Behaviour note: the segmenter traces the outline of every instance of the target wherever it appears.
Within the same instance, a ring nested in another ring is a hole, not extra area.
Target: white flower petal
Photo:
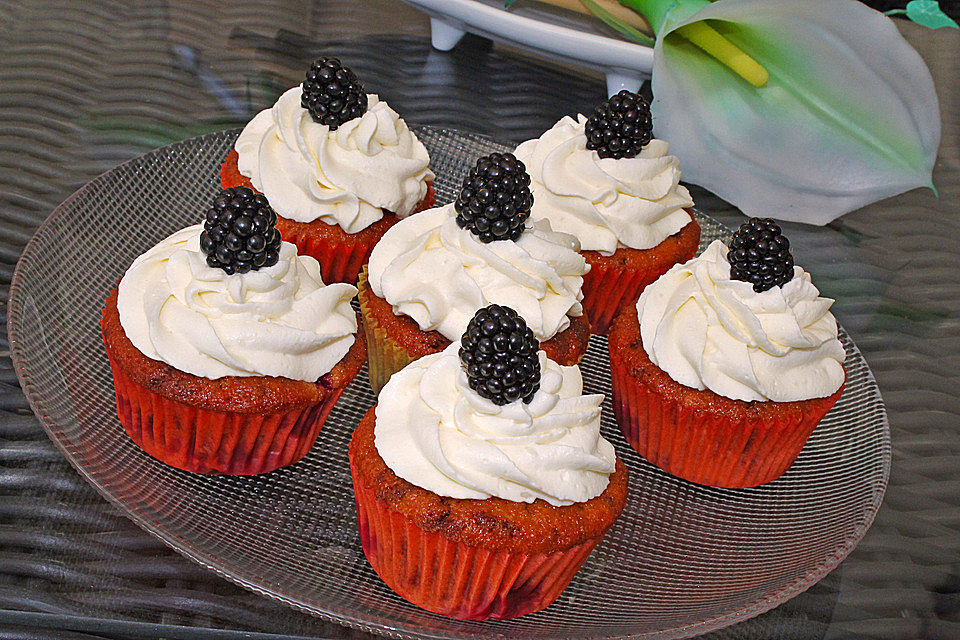
[[[654,96],[652,108],[657,137],[667,140],[681,161],[684,179],[708,188],[748,214],[822,225],[849,211],[915,187],[932,186],[931,175],[940,136],[939,107],[931,76],[922,59],[899,33],[891,20],[854,0],[718,0],[689,18],[663,29],[657,39],[652,81]],[[679,26],[704,19],[768,69],[771,78],[765,87],[755,88],[674,32]]]

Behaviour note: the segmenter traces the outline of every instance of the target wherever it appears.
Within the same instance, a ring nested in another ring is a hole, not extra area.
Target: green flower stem
[[[698,47],[756,87],[763,87],[769,79],[769,73],[764,67],[710,26],[704,20],[679,27],[675,32]],[[659,34],[663,28],[684,20],[710,4],[710,0],[619,0],[621,4],[643,15],[651,25],[654,33]]]
[[[710,4],[710,0],[619,0],[620,4],[644,16],[651,26],[655,34],[659,34],[664,27],[668,27],[691,16]]]

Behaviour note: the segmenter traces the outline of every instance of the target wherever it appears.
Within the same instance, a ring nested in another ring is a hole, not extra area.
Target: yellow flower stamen
[[[677,33],[735,72],[755,87],[763,87],[769,79],[769,73],[765,68],[718,32],[704,21],[698,21],[676,29]]]

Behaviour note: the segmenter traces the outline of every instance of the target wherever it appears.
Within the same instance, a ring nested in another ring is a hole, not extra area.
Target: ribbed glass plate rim
[[[69,215],[72,204],[83,196],[96,190],[115,173],[125,168],[144,164],[153,158],[164,157],[187,145],[204,140],[219,142],[236,137],[240,130],[229,130],[208,134],[162,147],[132,159],[99,176],[76,191],[57,207],[37,230],[25,248],[16,267],[11,285],[8,312],[8,334],[13,364],[24,394],[46,433],[81,476],[105,498],[139,526],[176,551],[235,584],[315,616],[358,629],[396,638],[457,638],[456,634],[433,634],[415,633],[401,624],[397,626],[375,623],[361,617],[310,605],[288,594],[278,593],[262,585],[234,574],[229,565],[184,542],[155,523],[132,510],[123,497],[90,473],[58,435],[60,430],[45,409],[44,398],[30,376],[31,355],[22,345],[24,281],[48,229],[57,223],[60,217]],[[880,479],[872,487],[872,501],[863,508],[863,519],[827,560],[785,586],[727,614],[704,619],[685,625],[637,634],[592,635],[588,637],[615,640],[631,638],[686,638],[712,631],[763,613],[808,589],[845,559],[861,540],[872,523],[880,506],[889,478],[891,459],[889,422],[875,379],[859,350],[841,327],[841,336],[848,344],[854,358],[862,362],[866,377],[864,383],[880,413],[881,438],[877,452],[881,466]],[[460,143],[479,142],[491,148],[509,148],[483,136],[435,127],[420,126],[412,128],[420,135],[457,138]],[[729,229],[698,211],[697,218],[730,234]],[[491,627],[490,637],[519,637],[505,634]],[[588,636],[564,636],[572,639]]]

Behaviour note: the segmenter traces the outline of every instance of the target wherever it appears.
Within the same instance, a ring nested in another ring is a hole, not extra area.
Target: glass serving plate
[[[126,437],[117,419],[112,380],[98,324],[105,297],[135,257],[174,231],[198,221],[219,186],[219,167],[238,131],[224,131],[170,145],[123,164],[81,188],[52,213],[23,252],[12,286],[8,322],[13,360],[26,396],[49,435],[85,479],[136,523],[184,555],[240,585],[304,611],[359,629],[400,638],[676,638],[693,636],[757,615],[810,587],[849,554],[871,523],[881,502],[889,473],[890,445],[886,413],[874,378],[857,348],[842,329],[848,379],[842,398],[813,434],[795,464],[777,481],[754,489],[726,490],[695,485],[660,472],[627,446],[613,419],[605,339],[596,335],[582,364],[587,392],[606,393],[602,429],[630,470],[630,495],[625,511],[559,599],[544,611],[511,621],[467,622],[444,618],[410,606],[382,583],[366,562],[360,547],[346,449],[354,425],[375,400],[363,372],[348,386],[307,457],[293,466],[258,477],[198,476],[166,466],[145,454]],[[424,127],[415,129],[430,151],[439,203],[452,201],[456,187],[479,155],[506,147],[478,136]],[[697,213],[703,232],[701,247],[729,232],[707,217]]]

